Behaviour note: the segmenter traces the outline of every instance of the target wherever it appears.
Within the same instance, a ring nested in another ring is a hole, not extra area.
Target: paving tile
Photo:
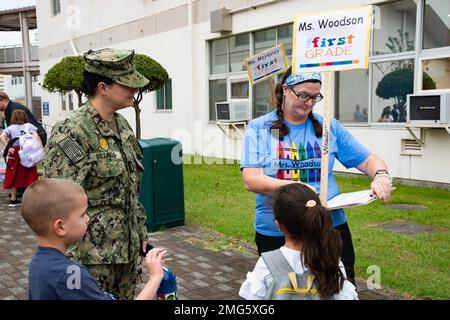
[[[199,279],[195,279],[197,280],[193,280],[192,283],[196,286],[203,288],[204,287],[208,287],[209,285],[208,283]]]
[[[207,277],[203,274],[199,272],[196,271],[192,273],[192,277],[193,276],[198,279],[206,278]]]
[[[197,264],[197,265],[202,268],[208,269],[211,268],[211,265],[207,264],[209,263],[202,262],[200,263]]]
[[[218,268],[224,271],[229,272],[233,272],[234,270],[234,269],[225,265],[221,265],[223,266],[219,266]]]

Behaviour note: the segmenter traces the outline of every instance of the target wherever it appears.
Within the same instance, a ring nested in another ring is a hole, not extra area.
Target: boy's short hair
[[[84,189],[77,183],[67,180],[50,178],[52,179],[43,179],[36,181],[29,186],[24,193],[22,198],[21,213],[23,217],[32,230],[39,236],[45,236],[52,221],[59,219],[63,219],[67,218],[70,212],[77,207],[76,195],[85,194]]]

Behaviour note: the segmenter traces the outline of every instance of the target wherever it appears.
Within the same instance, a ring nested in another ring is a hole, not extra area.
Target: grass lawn
[[[394,210],[386,208],[381,201],[376,201],[366,206],[354,207],[346,210],[349,224],[352,231],[356,255],[356,275],[361,278],[367,278],[372,274],[367,272],[367,268],[373,264],[381,269],[381,282],[383,286],[394,289],[399,293],[417,298],[450,299],[450,231],[412,236],[400,235],[372,226],[376,224],[394,220],[403,220],[450,229],[450,190],[394,185],[398,188],[392,193],[391,203],[402,203],[424,205],[430,209],[423,211]],[[253,243],[254,233],[253,227],[254,205],[254,194],[245,190],[238,164],[220,164],[206,165],[184,164],[186,218],[188,223],[194,224],[213,229],[225,235],[239,238]],[[337,178],[342,192],[355,191],[369,188],[369,180],[362,178]]]

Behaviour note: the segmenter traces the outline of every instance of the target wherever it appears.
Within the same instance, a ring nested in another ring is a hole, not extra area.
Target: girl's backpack
[[[20,148],[19,155],[21,164],[25,167],[30,168],[35,166],[45,158],[45,153],[42,145],[31,133],[27,133],[19,137],[19,142]]]
[[[318,292],[314,275],[308,271],[301,274],[296,274],[280,250],[281,249],[262,253],[261,256],[273,277],[273,281],[270,285],[267,291],[264,300],[321,300],[320,296]]]
[[[10,140],[4,150],[3,157],[7,163],[7,157],[8,151],[13,145],[18,139],[19,141],[20,148],[19,152],[20,162],[24,167],[30,168],[35,166],[45,158],[45,153],[43,148],[40,142],[30,133],[26,133],[18,137],[14,138]]]

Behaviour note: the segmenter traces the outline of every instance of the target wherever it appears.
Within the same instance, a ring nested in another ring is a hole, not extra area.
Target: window
[[[51,0],[52,2],[52,12],[53,16],[59,14],[61,11],[60,0]]]
[[[61,95],[61,103],[62,111],[66,111],[67,109],[66,101],[67,99],[66,95]]]
[[[380,28],[373,28],[373,42],[372,55],[376,55],[389,54],[403,52],[414,51],[415,41],[416,15],[416,3],[412,0],[403,0],[379,6],[380,20]]]
[[[336,74],[335,81],[335,85],[337,89],[335,99],[336,103],[335,118],[340,120],[341,122],[360,123],[368,123],[368,103],[367,93],[369,89],[369,74],[368,70],[349,70],[351,71],[337,72]]]
[[[237,72],[246,71],[246,67],[243,60],[249,57],[249,33],[233,36],[229,38],[229,50],[230,72]]]
[[[283,43],[287,59],[287,63],[290,64],[292,59],[292,33],[293,23],[250,33],[245,33],[231,36],[227,38],[214,40],[210,42],[210,60],[209,97],[209,118],[212,122],[216,120],[215,109],[215,103],[237,99],[252,99],[253,105],[252,115],[255,117],[268,113],[272,110],[271,94],[267,80],[256,84],[251,89],[248,79],[244,61],[247,57],[252,56],[262,51],[273,47],[278,44]],[[278,77],[274,77],[275,82]]]
[[[172,110],[172,83],[171,79],[168,79],[165,85],[159,89],[158,89],[156,94],[157,98],[157,110]]]
[[[256,83],[253,87],[253,106],[254,104],[253,113],[253,117],[255,118],[266,114],[272,110],[272,105],[270,87],[267,81],[261,81],[263,82]]]
[[[254,54],[258,54],[257,53],[275,46],[276,44],[276,34],[277,30],[278,29],[275,28],[271,29],[254,32]]]
[[[216,116],[215,103],[227,101],[227,90],[226,79],[219,79],[217,80],[210,80],[209,83],[209,108],[210,120],[216,120]]]
[[[336,73],[335,89],[335,117],[345,123],[381,123],[406,122],[406,102],[407,94],[414,93],[416,46],[416,28],[421,27],[416,25],[417,7],[417,1],[411,0],[402,0],[384,4],[377,7],[379,16],[379,20],[373,31],[372,45],[369,60],[369,69],[340,72]]]
[[[422,60],[422,85],[421,90],[443,89],[450,89],[450,57],[443,58]]]
[[[291,24],[287,25],[281,26],[277,28],[278,34],[278,39],[277,44],[283,43],[287,60],[287,64],[291,66],[292,60],[292,50],[293,36],[292,32],[293,30],[293,26],[294,25]]]
[[[240,79],[232,79],[230,80],[231,86],[231,99],[248,99],[249,97],[249,82],[248,80]]]
[[[290,65],[292,60],[292,34],[293,24],[288,24],[274,28],[254,32],[254,54],[264,50],[268,49],[277,45],[283,43],[287,60],[287,64]],[[268,113],[274,110],[275,101],[272,101],[272,96],[270,87],[268,81],[263,81],[253,85],[253,110],[252,114],[254,118]],[[275,86],[280,79],[279,75],[272,78]]]
[[[425,4],[423,20],[423,49],[437,48],[450,46],[450,2],[447,0],[426,0]]]
[[[409,59],[407,60],[399,60],[379,63],[375,63],[372,69],[372,91],[371,95],[372,99],[372,122],[406,122],[406,110],[407,94],[412,94],[414,90],[414,60]]]
[[[209,82],[209,103],[210,121],[216,121],[216,115],[215,104],[218,102],[223,102],[235,100],[244,100],[249,99],[249,82],[247,76],[238,76],[240,77],[232,76],[228,76],[223,78],[211,80]]]
[[[72,93],[69,93],[68,96],[68,102],[69,110],[72,111],[74,110],[74,104],[73,97]]]
[[[229,69],[228,68],[228,62],[227,55],[228,47],[228,43],[227,39],[220,39],[211,42],[211,74],[227,73]]]

